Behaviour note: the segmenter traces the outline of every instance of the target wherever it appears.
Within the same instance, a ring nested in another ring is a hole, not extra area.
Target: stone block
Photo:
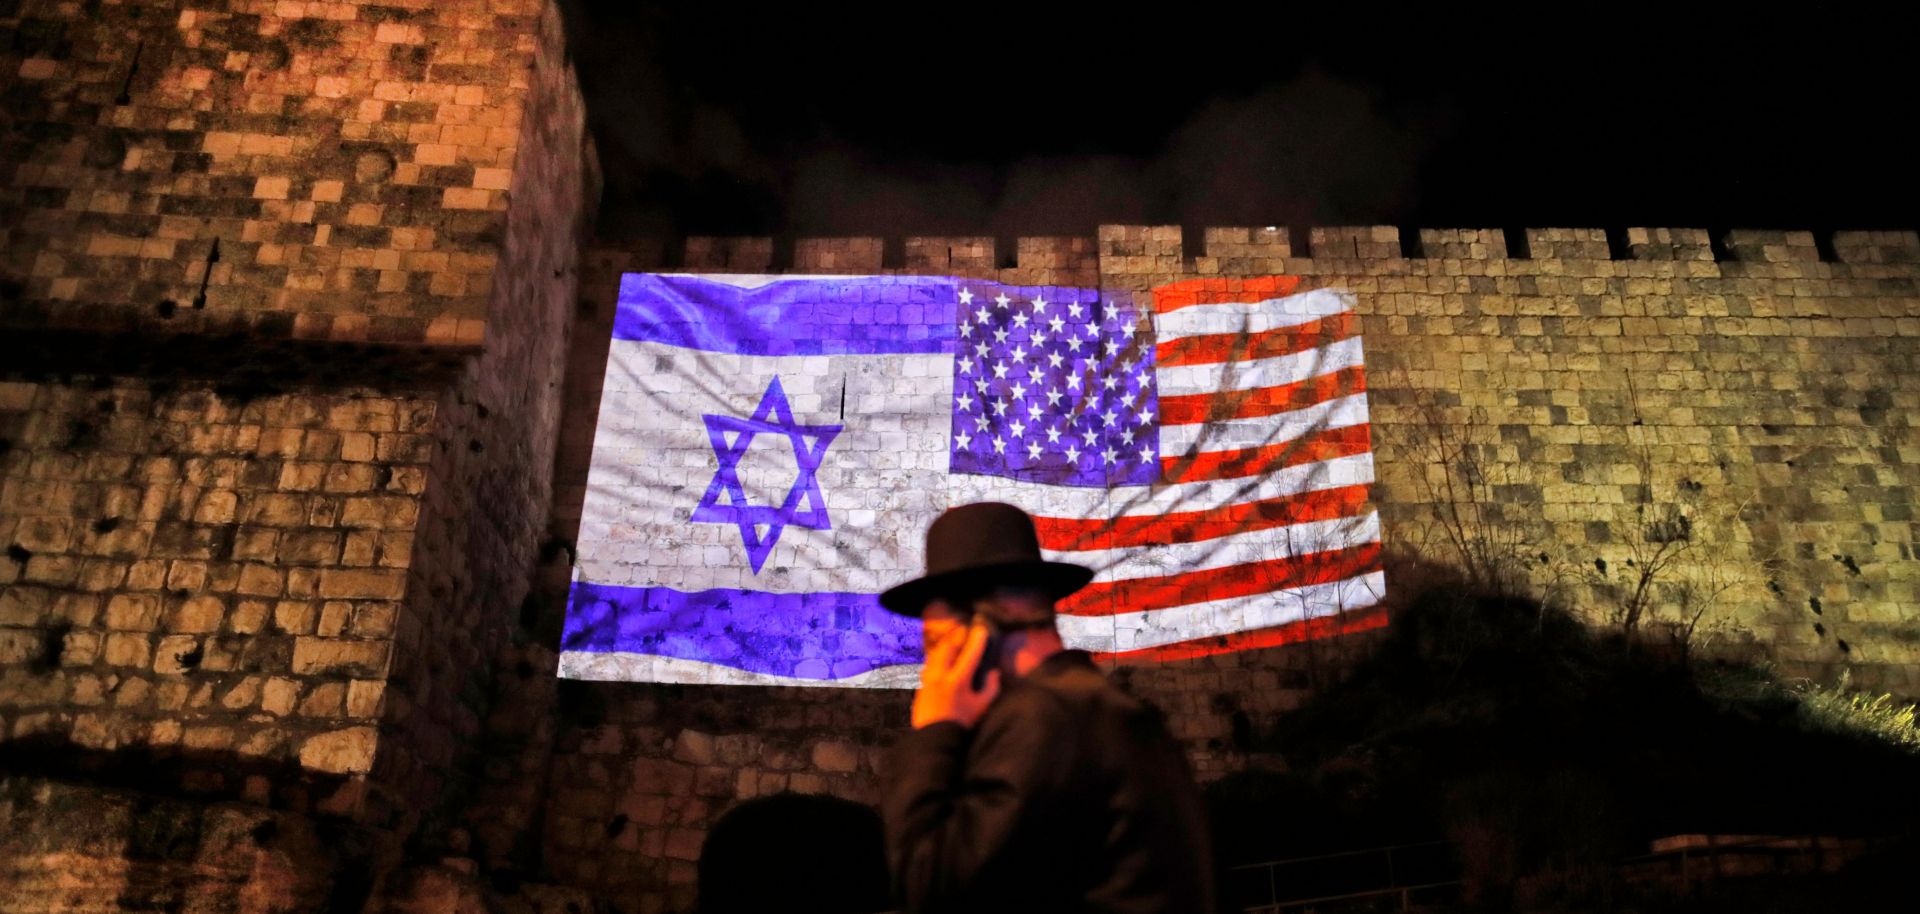
[[[205,647],[201,638],[193,635],[167,635],[160,638],[153,654],[153,671],[162,675],[180,675],[188,673],[198,668],[205,656]]]
[[[379,676],[385,674],[390,644],[384,641],[355,641],[303,636],[296,639],[292,659],[291,672],[304,675],[342,675]]]
[[[405,594],[406,572],[398,569],[326,569],[319,573],[319,592],[321,596],[333,599],[375,599],[398,600]]]
[[[100,655],[105,638],[102,633],[90,631],[69,632],[64,638],[61,660],[62,665],[79,667],[92,665]]]
[[[385,529],[411,529],[416,522],[418,514],[418,503],[412,498],[396,496],[376,496],[372,497],[349,497],[344,500],[340,517],[340,524],[347,527]]]
[[[355,679],[348,684],[346,699],[346,716],[358,719],[371,719],[378,716],[387,684],[377,680]]]
[[[707,766],[695,770],[694,794],[699,796],[716,797],[727,797],[733,795],[734,781],[734,772],[730,769],[717,766]]]
[[[106,657],[109,666],[134,666],[134,668],[145,668],[154,655],[154,642],[145,634],[131,634],[131,632],[115,632],[109,634],[106,649]]]
[[[166,588],[175,591],[195,591],[205,588],[207,584],[207,566],[204,562],[189,560],[177,560],[169,563],[166,579]]]
[[[676,737],[672,758],[695,765],[710,765],[716,761],[715,742],[711,735],[695,730],[684,730]]]
[[[859,766],[859,749],[857,745],[842,741],[822,741],[815,744],[812,750],[813,765],[819,770],[831,772],[855,772]]]
[[[698,861],[705,835],[703,831],[687,828],[674,828],[667,831],[666,837],[665,856],[671,860],[684,861]]]
[[[271,528],[243,528],[236,533],[232,553],[232,557],[238,560],[270,563],[275,561],[281,532]]]
[[[42,637],[38,631],[25,629],[0,627],[0,665],[20,664],[39,657],[41,653]]]
[[[318,565],[330,564],[339,560],[342,534],[338,530],[320,529],[286,531],[283,535],[279,551],[280,561],[287,564]]]
[[[283,717],[293,713],[302,686],[298,681],[283,677],[275,677],[270,679],[262,686],[261,703],[262,710],[270,714]]]
[[[183,633],[209,633],[219,630],[226,613],[226,602],[218,595],[204,594],[186,599],[172,613],[168,625],[168,631]]]
[[[219,706],[230,711],[237,711],[250,708],[261,700],[263,693],[263,688],[266,678],[261,676],[247,676],[228,688],[218,698]]]
[[[309,717],[331,718],[340,716],[343,712],[347,688],[344,682],[323,682],[313,686],[299,703],[297,710],[300,716]]]
[[[339,637],[345,633],[353,610],[353,604],[343,601],[328,601],[322,605],[320,616],[315,632],[318,636],[330,638]]]
[[[363,726],[347,728],[310,737],[302,742],[299,751],[300,764],[307,769],[332,774],[364,774],[371,770],[377,739],[376,728]]]
[[[228,618],[228,628],[236,634],[252,634],[262,631],[271,613],[271,603],[263,600],[240,600]]]
[[[0,588],[0,625],[25,627],[39,624],[52,605],[52,592],[42,588],[9,586]]]
[[[362,603],[356,607],[348,632],[355,637],[364,638],[377,638],[390,637],[394,632],[395,623],[400,605],[393,603]]]
[[[78,578],[80,562],[72,557],[35,555],[28,561],[21,575],[22,579],[29,582],[63,587],[72,585]]]
[[[301,635],[314,633],[319,611],[318,604],[304,600],[283,600],[274,604],[273,614],[274,626],[280,631],[288,634]]]

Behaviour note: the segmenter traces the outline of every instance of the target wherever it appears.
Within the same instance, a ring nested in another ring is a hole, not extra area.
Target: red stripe
[[[1268,276],[1251,278],[1214,278],[1185,280],[1153,288],[1152,295],[1156,313],[1166,313],[1195,305],[1240,302],[1256,302],[1291,295],[1300,284],[1300,276]]]
[[[1098,616],[1157,609],[1259,594],[1290,588],[1340,581],[1381,569],[1379,542],[1339,549],[1169,575],[1093,583],[1059,603],[1058,612],[1070,615]]]
[[[1301,324],[1279,327],[1257,333],[1235,332],[1184,337],[1157,344],[1155,353],[1156,365],[1163,367],[1219,363],[1240,360],[1270,358],[1305,351],[1357,335],[1360,321],[1350,312],[1344,312]]]
[[[1380,629],[1390,624],[1390,615],[1384,607],[1377,605],[1354,611],[1277,626],[1127,651],[1094,653],[1095,660],[1128,664],[1165,662],[1198,658],[1233,652],[1265,648]]]
[[[1365,512],[1369,488],[1363,484],[1298,493],[1278,498],[1234,504],[1208,510],[1110,518],[1068,518],[1034,517],[1042,548],[1055,551],[1096,550],[1203,541],[1230,535],[1295,524],[1355,516]]]
[[[1355,365],[1286,385],[1183,395],[1162,395],[1159,400],[1162,424],[1174,425],[1271,415],[1295,410],[1342,396],[1365,392],[1366,386],[1363,367]]]
[[[1301,437],[1261,447],[1207,452],[1161,459],[1163,478],[1170,483],[1179,483],[1247,477],[1302,464],[1365,453],[1370,449],[1369,424],[1363,424],[1316,431]]]

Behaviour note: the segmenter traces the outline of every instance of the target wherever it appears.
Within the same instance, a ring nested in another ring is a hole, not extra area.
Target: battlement
[[[1395,226],[1263,227],[1209,227],[1102,225],[1093,237],[908,236],[897,244],[878,236],[815,238],[693,236],[678,245],[656,241],[614,246],[634,251],[634,268],[696,271],[840,273],[902,272],[989,275],[1047,272],[1141,274],[1309,271],[1315,262],[1448,261],[1635,261],[1704,264],[1812,264],[1920,267],[1920,234],[1913,231],[1839,231],[1821,237],[1810,231],[1679,228],[1491,228],[1403,229]]]

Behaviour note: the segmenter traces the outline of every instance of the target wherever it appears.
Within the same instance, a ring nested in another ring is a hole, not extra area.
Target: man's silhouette
[[[880,599],[889,610],[922,619],[927,658],[912,708],[913,729],[898,744],[882,806],[897,895],[908,912],[1211,912],[1211,868],[1201,800],[1185,758],[1156,711],[1112,686],[1085,652],[1065,649],[1054,623],[1055,601],[1085,586],[1093,575],[1085,567],[1043,560],[1031,517],[1011,504],[983,503],[954,508],[935,521],[927,534],[926,575],[887,591]]]

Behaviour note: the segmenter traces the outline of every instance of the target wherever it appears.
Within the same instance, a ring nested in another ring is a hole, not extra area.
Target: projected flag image
[[[919,624],[880,609],[879,592],[921,572],[924,529],[946,507],[978,501],[1010,501],[1034,515],[1047,557],[1094,568],[1094,583],[1059,606],[1064,640],[1108,662],[1159,662],[1262,647],[1384,625],[1379,523],[1367,496],[1373,477],[1362,344],[1350,294],[1284,277],[1182,281],[1138,294],[1086,288],[1015,286],[952,277],[627,274],[621,285],[562,646],[561,674],[570,678],[659,682],[912,688],[918,682]]]

